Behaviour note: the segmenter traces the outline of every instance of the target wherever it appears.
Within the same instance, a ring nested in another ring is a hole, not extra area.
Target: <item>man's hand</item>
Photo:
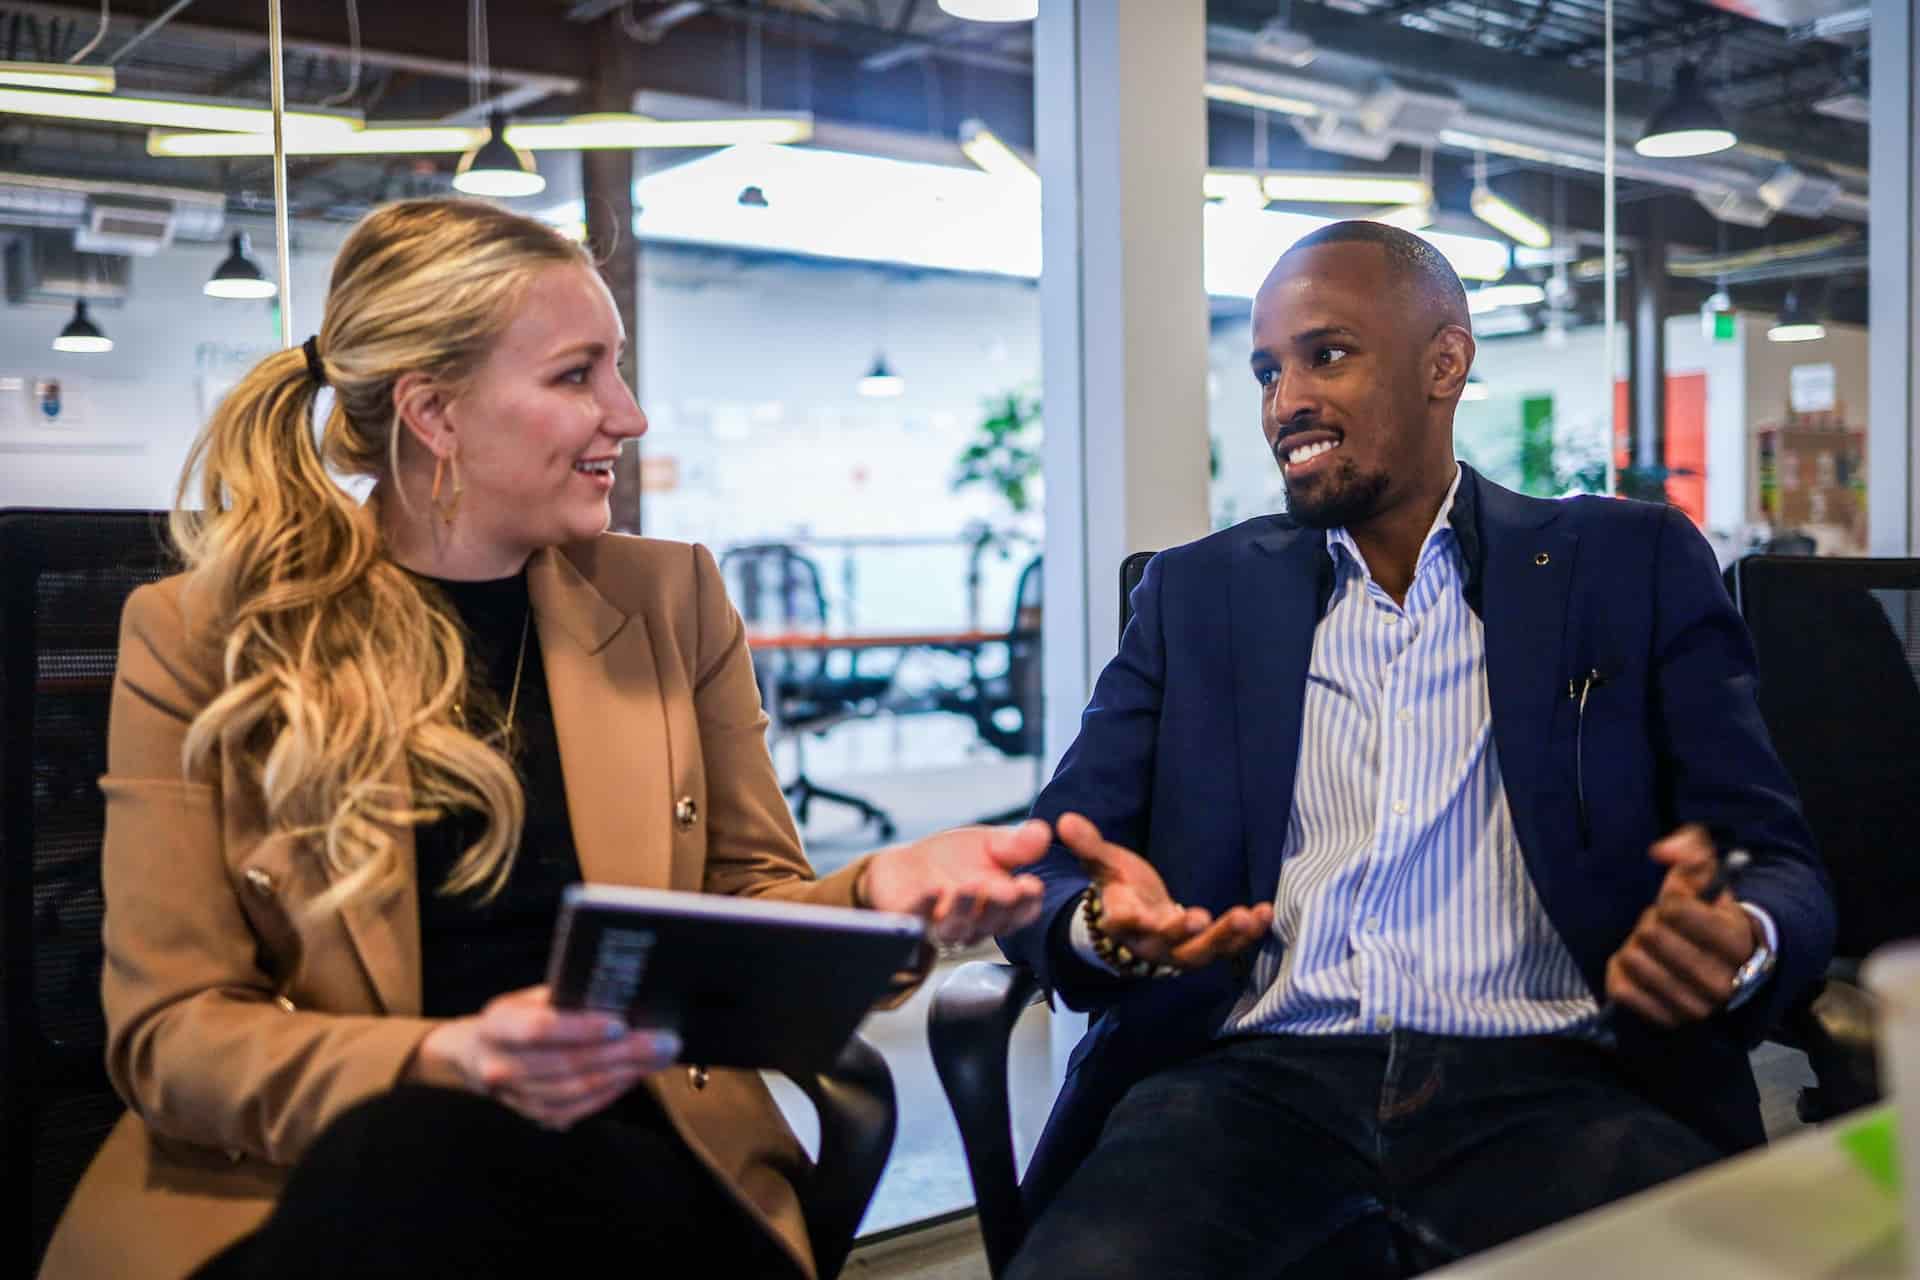
[[[963,945],[1022,927],[1038,916],[1044,887],[1039,878],[1020,870],[1043,856],[1050,846],[1051,832],[1045,821],[1030,819],[1015,828],[973,826],[954,829],[876,854],[867,865],[861,887],[866,902],[876,909],[918,915],[928,923],[930,937],[939,944]]]
[[[1129,850],[1104,840],[1092,822],[1079,814],[1064,814],[1055,825],[1058,837],[1078,857],[1101,893],[1101,932],[1150,962],[1169,964],[1184,970],[1198,969],[1256,944],[1271,930],[1273,905],[1235,906],[1216,920],[1202,907],[1184,907],[1172,901],[1160,876],[1149,862]]]
[[[1629,939],[1608,961],[1605,986],[1608,997],[1657,1025],[1670,1028],[1701,1020],[1725,1005],[1732,993],[1735,974],[1764,939],[1758,923],[1724,890],[1711,904],[1698,899],[1716,871],[1716,852],[1705,829],[1689,824],[1650,848],[1652,858],[1669,868],[1656,900],[1643,913]]]

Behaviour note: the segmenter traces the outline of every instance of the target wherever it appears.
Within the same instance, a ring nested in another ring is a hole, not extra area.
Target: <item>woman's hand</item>
[[[1063,814],[1058,823],[1059,838],[1078,857],[1101,895],[1101,932],[1150,962],[1169,964],[1181,970],[1198,969],[1261,942],[1272,927],[1273,904],[1233,907],[1215,920],[1206,909],[1174,903],[1154,866],[1131,850],[1104,840],[1092,822],[1077,813]]]
[[[681,1050],[678,1035],[665,1031],[630,1030],[620,1018],[603,1013],[565,1012],[553,1008],[546,986],[536,986],[497,997],[477,1015],[442,1022],[423,1040],[408,1071],[409,1081],[487,1094],[545,1127],[563,1130],[610,1105],[650,1073],[672,1065]]]
[[[928,922],[931,940],[944,945],[967,944],[1029,924],[1039,913],[1043,884],[1036,876],[1016,874],[1017,869],[1038,860],[1049,848],[1052,833],[1044,821],[1030,820],[1013,829],[976,826],[955,829],[876,854],[867,866],[862,883],[866,903],[876,909],[917,915]]]

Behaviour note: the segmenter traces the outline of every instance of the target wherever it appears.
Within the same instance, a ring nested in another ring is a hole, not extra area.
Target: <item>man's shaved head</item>
[[[1405,300],[1419,303],[1414,312],[1422,321],[1430,320],[1422,339],[1448,323],[1471,329],[1466,289],[1447,258],[1427,240],[1398,227],[1371,221],[1350,220],[1333,223],[1299,239],[1278,261],[1267,279],[1280,274],[1297,257],[1319,246],[1351,243],[1376,245],[1383,251],[1397,293]]]

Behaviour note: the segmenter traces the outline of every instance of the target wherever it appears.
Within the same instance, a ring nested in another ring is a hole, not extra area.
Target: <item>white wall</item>
[[[0,306],[0,505],[167,508],[190,443],[217,395],[251,364],[280,346],[274,302],[218,300],[204,295],[201,288],[228,251],[225,241],[214,244],[180,243],[153,257],[131,259],[129,296],[123,306],[90,306],[92,320],[116,343],[113,351],[99,355],[54,352],[50,342],[71,317],[73,307]],[[329,264],[342,229],[324,226],[295,230],[294,305],[302,335],[317,328]],[[58,419],[46,423],[31,400],[36,381],[51,378],[61,383],[63,410]],[[270,223],[239,223],[252,234],[255,254],[270,271],[274,248]]]

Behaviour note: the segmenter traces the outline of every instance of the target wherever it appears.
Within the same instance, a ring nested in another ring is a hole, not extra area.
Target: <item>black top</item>
[[[512,752],[527,800],[524,832],[506,884],[492,900],[482,903],[477,888],[450,896],[442,889],[457,858],[483,831],[484,820],[469,811],[450,815],[416,831],[416,864],[420,901],[423,1015],[454,1018],[478,1012],[493,997],[544,981],[548,948],[563,889],[582,878],[571,832],[553,716],[524,572],[509,578],[472,583],[420,577],[444,596],[467,633],[470,682],[476,687],[465,700],[468,725],[484,738],[496,732],[507,713],[518,663],[522,671],[511,736]],[[522,634],[526,635],[524,662],[519,662]]]

